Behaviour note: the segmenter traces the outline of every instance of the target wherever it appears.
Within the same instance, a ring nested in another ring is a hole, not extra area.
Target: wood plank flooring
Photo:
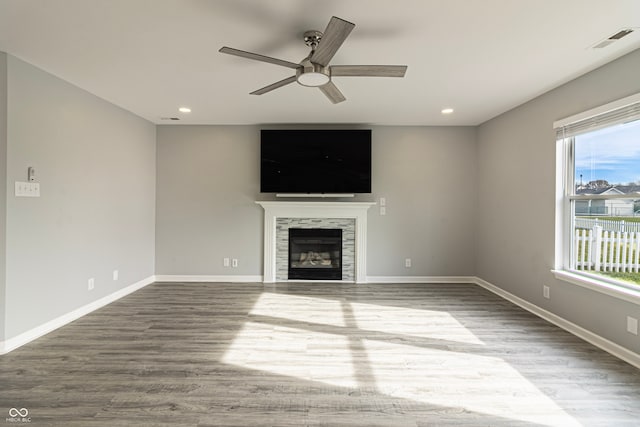
[[[0,424],[11,408],[27,408],[32,425],[73,426],[573,426],[640,426],[640,371],[477,286],[460,284],[384,284],[355,285],[336,283],[277,284],[157,283],[145,288],[14,351],[0,358]]]

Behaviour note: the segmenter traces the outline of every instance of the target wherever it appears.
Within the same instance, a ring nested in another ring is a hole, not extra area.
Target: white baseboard
[[[474,276],[367,276],[367,283],[468,283],[470,284],[475,283],[476,277]]]
[[[509,301],[543,319],[559,327],[626,362],[640,369],[640,355],[632,351],[596,334],[573,323],[557,315],[537,306],[502,289],[482,279],[475,277],[473,283],[478,285]]]
[[[240,282],[251,283],[263,283],[263,276],[257,275],[159,275],[155,275],[156,281],[161,282],[225,282],[236,283]],[[475,276],[367,276],[367,283],[475,283]],[[327,282],[323,280],[287,280],[282,283],[301,282]],[[355,283],[352,281],[331,281],[338,283]]]
[[[260,275],[156,275],[155,280],[159,282],[231,282],[235,283],[240,282],[251,283],[262,282],[264,278]]]
[[[20,334],[5,341],[0,341],[0,355],[7,353],[57,329],[75,320],[140,289],[156,281],[155,276],[151,276],[117,291],[54,319]]]

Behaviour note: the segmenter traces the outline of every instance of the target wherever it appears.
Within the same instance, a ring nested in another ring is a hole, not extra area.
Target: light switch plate
[[[15,197],[40,197],[40,190],[39,183],[31,182],[23,182],[15,181]]]

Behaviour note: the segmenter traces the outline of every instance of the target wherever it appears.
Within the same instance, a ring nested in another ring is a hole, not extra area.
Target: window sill
[[[640,305],[640,290],[636,290],[617,285],[598,279],[564,270],[552,270],[552,272],[556,278],[585,288],[636,304]]]

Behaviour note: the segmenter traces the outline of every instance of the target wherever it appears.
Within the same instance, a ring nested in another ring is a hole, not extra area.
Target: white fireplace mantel
[[[308,201],[255,201],[264,208],[265,213],[264,220],[264,248],[263,283],[276,283],[276,218],[344,218],[355,219],[356,228],[355,237],[355,279],[356,283],[366,283],[366,268],[367,210],[376,203],[372,202],[330,202]]]

